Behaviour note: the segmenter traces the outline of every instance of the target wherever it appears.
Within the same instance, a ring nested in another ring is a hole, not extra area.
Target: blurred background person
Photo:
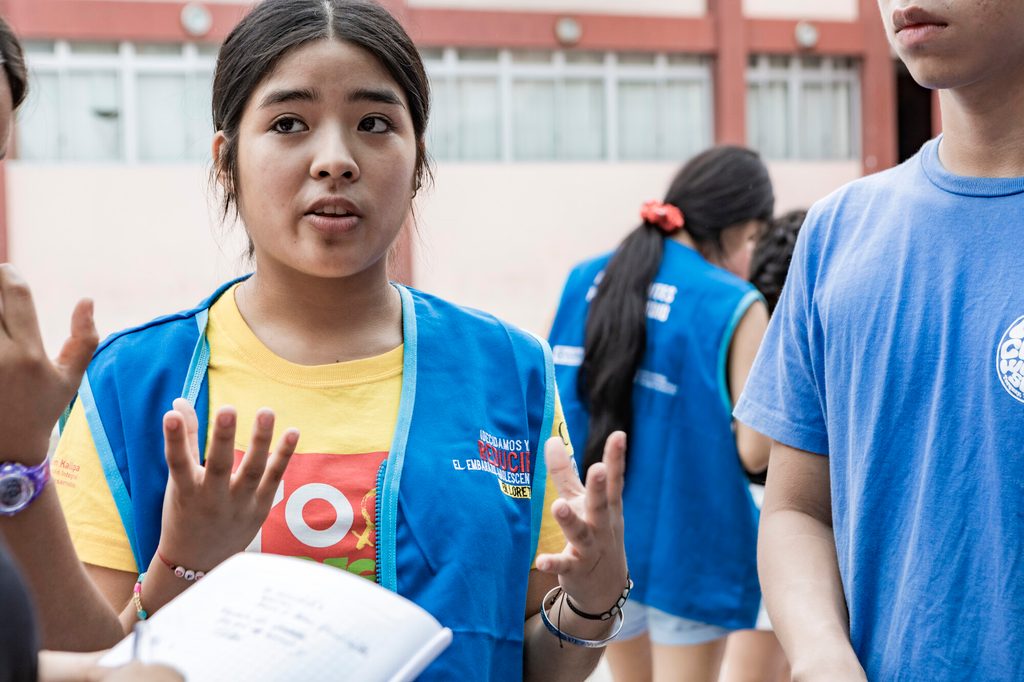
[[[729,636],[720,678],[721,682],[784,682],[789,679],[789,670],[785,655],[774,633],[762,600],[755,629],[736,632]],[[784,284],[798,233],[806,215],[806,210],[798,209],[786,213],[774,219],[759,237],[752,256],[749,279],[763,295],[770,315],[774,310]],[[766,472],[750,475],[750,492],[759,509],[763,501]]]
[[[568,429],[584,444],[577,452],[583,472],[601,457],[603,439],[619,429],[629,434],[626,482],[623,497],[626,549],[635,586],[623,632],[609,648],[608,659],[616,680],[717,680],[727,634],[754,626],[760,600],[755,557],[757,512],[749,495],[745,471],[760,472],[767,468],[768,440],[733,421],[731,414],[767,324],[767,310],[758,292],[747,281],[754,241],[771,217],[775,199],[767,170],[756,152],[726,145],[700,153],[680,170],[662,201],[648,201],[640,211],[641,222],[614,252],[581,263],[569,275],[550,336]]]

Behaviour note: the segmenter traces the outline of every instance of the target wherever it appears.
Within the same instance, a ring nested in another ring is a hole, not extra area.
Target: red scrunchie
[[[685,222],[683,214],[679,208],[671,204],[664,203],[654,200],[644,202],[640,213],[642,220],[657,227],[668,236],[682,229]]]

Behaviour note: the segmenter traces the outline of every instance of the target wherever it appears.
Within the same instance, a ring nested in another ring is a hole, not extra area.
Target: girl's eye
[[[372,133],[382,133],[389,132],[392,128],[390,122],[385,118],[378,116],[369,116],[361,120],[358,127],[360,131]]]
[[[309,128],[298,119],[293,117],[283,117],[278,119],[272,124],[272,128],[275,132],[285,134],[305,131]]]

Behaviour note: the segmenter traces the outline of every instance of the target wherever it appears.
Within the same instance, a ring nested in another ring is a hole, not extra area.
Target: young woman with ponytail
[[[624,495],[625,543],[634,585],[623,632],[607,652],[615,680],[717,680],[726,634],[754,626],[760,600],[755,557],[757,512],[748,492],[746,474],[766,469],[769,441],[731,419],[732,406],[739,396],[767,324],[768,313],[761,295],[746,281],[754,241],[773,213],[774,197],[768,172],[757,154],[744,148],[724,146],[708,150],[688,162],[674,178],[663,202],[646,202],[640,211],[641,222],[612,253],[581,263],[569,276],[550,336],[568,429],[586,444],[577,456],[583,469],[600,460],[604,440],[616,429],[629,432]]]

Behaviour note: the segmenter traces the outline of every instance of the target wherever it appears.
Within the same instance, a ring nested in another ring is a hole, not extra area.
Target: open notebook
[[[450,644],[452,633],[419,606],[371,582],[346,571],[305,560],[267,554],[243,553],[230,558],[142,624],[137,648],[131,634],[107,654],[100,664],[110,666],[125,664],[135,655],[144,662],[168,664],[182,672],[189,682],[236,680],[264,681],[279,680],[325,681],[330,680],[402,681],[413,679]]]

